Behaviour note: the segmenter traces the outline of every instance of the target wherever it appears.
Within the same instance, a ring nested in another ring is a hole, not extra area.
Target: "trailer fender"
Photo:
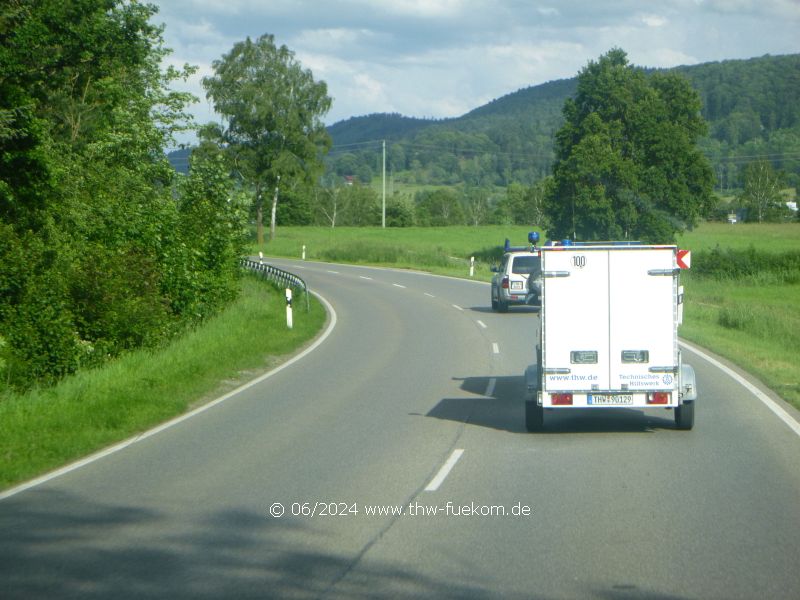
[[[541,388],[541,379],[540,368],[538,364],[528,365],[525,371],[526,388],[529,393],[537,393]]]
[[[680,370],[681,380],[680,390],[681,402],[694,401],[697,399],[697,389],[695,372],[692,366],[687,364],[681,364]]]

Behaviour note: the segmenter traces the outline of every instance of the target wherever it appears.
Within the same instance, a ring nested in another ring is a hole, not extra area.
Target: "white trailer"
[[[643,408],[661,407],[673,411],[678,429],[692,429],[694,422],[694,403],[697,397],[694,369],[682,363],[677,330],[682,318],[682,294],[678,252],[675,246],[600,243],[548,246],[541,248],[542,281],[539,340],[536,351],[538,363],[527,368],[526,377],[529,395],[526,401],[526,427],[535,432],[543,427],[546,412],[580,409],[602,410],[614,407]]]

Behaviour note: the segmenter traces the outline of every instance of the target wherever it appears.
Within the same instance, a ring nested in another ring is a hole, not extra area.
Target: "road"
[[[675,431],[671,412],[620,409],[591,419],[584,413],[554,416],[540,435],[523,431],[524,368],[532,361],[538,315],[526,307],[498,315],[489,310],[489,289],[485,284],[408,272],[326,264],[274,261],[304,277],[335,309],[336,323],[325,342],[299,361],[206,411],[86,465],[0,501],[0,598],[370,598],[374,597],[670,599],[800,598],[800,437],[738,383],[688,350],[684,359],[696,368],[700,394],[694,431]]]

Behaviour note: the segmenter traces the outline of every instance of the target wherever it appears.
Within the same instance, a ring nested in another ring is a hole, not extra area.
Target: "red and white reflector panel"
[[[691,265],[691,251],[687,250],[678,250],[676,255],[677,263],[678,267],[682,269],[689,269]]]

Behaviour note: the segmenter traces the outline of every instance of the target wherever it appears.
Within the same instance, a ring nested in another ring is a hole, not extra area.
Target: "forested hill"
[[[355,175],[364,182],[377,173],[376,156],[380,145],[368,142],[387,139],[389,169],[397,182],[428,184],[505,185],[514,181],[530,184],[548,174],[553,160],[552,138],[562,122],[561,110],[565,100],[575,92],[577,79],[573,78],[534,86],[506,95],[457,118],[442,120],[421,120],[398,115],[377,114],[349,119],[328,127],[335,144],[329,160],[329,168],[341,175]],[[709,137],[702,141],[702,148],[712,161],[719,188],[736,188],[739,184],[741,167],[753,156],[769,156],[775,168],[786,171],[789,184],[798,185],[800,179],[800,54],[699,64],[672,69],[687,77],[701,96],[704,116],[709,123]]]
[[[381,113],[350,118],[336,123],[328,128],[328,131],[338,146],[378,139],[398,139],[412,134],[438,121],[407,117],[394,113]]]

